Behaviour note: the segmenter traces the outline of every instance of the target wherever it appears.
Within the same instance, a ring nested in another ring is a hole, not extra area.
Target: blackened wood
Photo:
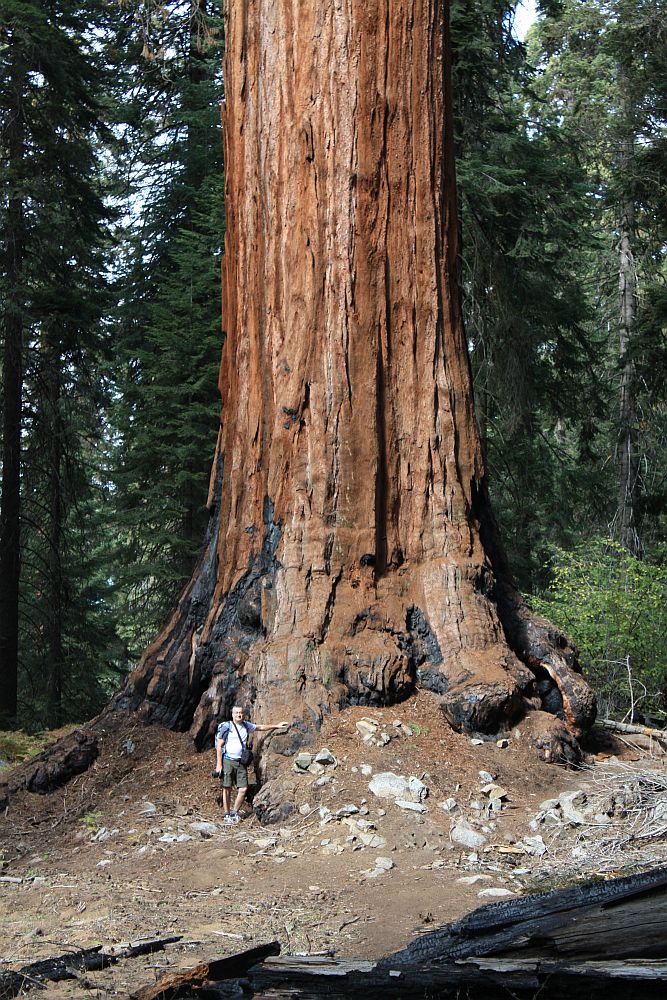
[[[0,1000],[8,1000],[26,992],[35,987],[43,988],[45,982],[53,982],[70,979],[78,979],[82,972],[94,971],[106,968],[121,959],[128,958],[161,950],[167,945],[181,940],[180,936],[136,942],[106,950],[98,946],[34,962],[22,967],[18,972],[9,971],[0,973]]]

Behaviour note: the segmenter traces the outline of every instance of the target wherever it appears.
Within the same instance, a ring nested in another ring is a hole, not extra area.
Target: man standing
[[[248,742],[250,735],[253,731],[263,732],[277,729],[284,730],[288,728],[287,722],[276,725],[257,725],[245,720],[242,706],[235,705],[232,709],[231,721],[219,723],[215,738],[216,760],[216,769],[213,776],[223,778],[223,793],[224,823],[229,824],[239,823],[239,810],[244,802],[248,786],[248,771],[247,767],[250,757]],[[230,809],[232,788],[236,786],[237,792],[233,807]]]

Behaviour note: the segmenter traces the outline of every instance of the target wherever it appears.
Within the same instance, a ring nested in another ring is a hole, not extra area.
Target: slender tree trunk
[[[635,206],[631,197],[626,195],[620,207],[619,275],[619,356],[620,378],[619,418],[616,454],[617,460],[618,504],[613,527],[620,542],[632,555],[640,556],[641,545],[637,527],[637,511],[639,488],[639,465],[638,426],[636,406],[636,371],[632,348],[635,331],[637,306],[637,276],[633,248],[636,239]],[[621,143],[619,172],[626,181],[631,177],[634,156],[632,136],[626,136]],[[624,96],[623,116],[630,122],[631,109],[628,94],[628,82],[621,73],[620,85]]]
[[[0,718],[5,726],[16,724],[19,634],[18,623],[20,562],[20,496],[24,303],[23,299],[25,236],[24,208],[19,186],[24,154],[25,129],[22,106],[26,75],[25,67],[19,58],[14,64],[9,88],[14,97],[13,107],[4,128],[7,146],[7,170],[9,190],[6,219],[5,252],[6,299],[2,315],[4,340],[2,378],[3,402],[2,486],[0,504]]]
[[[46,701],[47,723],[50,728],[57,728],[63,724],[62,708],[64,669],[63,628],[64,583],[62,569],[63,519],[63,423],[61,413],[61,370],[62,360],[60,351],[47,334],[44,355],[45,365],[43,379],[46,391],[46,423],[47,444],[46,448],[49,520],[48,527],[48,576],[46,584],[49,595],[48,606],[46,610],[46,647],[48,659],[46,666]]]
[[[574,650],[545,623],[533,620],[511,584],[489,508],[457,284],[458,240],[446,4],[440,0],[254,0],[227,5],[224,124],[227,228],[223,275],[223,323],[226,336],[220,376],[223,417],[212,477],[210,530],[200,563],[170,622],[143,658],[114,705],[135,708],[146,718],[189,729],[200,746],[207,744],[218,716],[239,699],[253,705],[256,718],[293,717],[292,735],[273,740],[286,753],[330,710],[348,704],[386,704],[405,698],[419,685],[439,693],[444,715],[455,727],[493,732],[540,705],[537,681],[559,697],[564,722],[538,712],[543,725],[535,739],[548,755],[575,756],[577,735],[593,722],[595,701],[576,669]]]

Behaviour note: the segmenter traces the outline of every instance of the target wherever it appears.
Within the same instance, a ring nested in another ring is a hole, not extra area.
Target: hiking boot
[[[223,817],[223,823],[227,825],[232,825],[234,822],[233,818],[231,813],[225,813]]]
[[[232,811],[229,815],[229,822],[232,824],[239,824],[240,818],[238,812]]]

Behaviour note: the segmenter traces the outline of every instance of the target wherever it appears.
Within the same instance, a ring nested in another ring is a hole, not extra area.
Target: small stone
[[[391,772],[380,772],[373,777],[368,786],[369,790],[377,797],[384,798],[405,798],[409,797],[410,786],[406,778]]]
[[[395,867],[394,862],[390,858],[384,857],[376,857],[375,862],[376,867],[384,869],[385,871],[389,871]]]
[[[357,732],[365,739],[369,737],[374,738],[379,727],[375,721],[367,718],[363,718],[356,722],[356,726]]]
[[[149,801],[146,801],[143,805],[142,809],[139,811],[139,815],[144,816],[154,815],[157,810],[155,805]]]
[[[484,745],[484,741],[478,738],[474,738],[470,740],[470,744],[473,746],[480,746]]]
[[[397,719],[393,721],[392,725],[397,728],[401,728],[402,724],[401,720]]]
[[[405,797],[416,802],[422,802],[428,795],[428,789],[424,782],[415,776],[411,776],[408,781],[409,794]]]
[[[373,767],[367,764],[361,764],[361,774],[364,776],[372,776],[373,772]]]
[[[459,806],[454,798],[451,797],[438,803],[438,807],[447,813],[451,813],[458,810]]]
[[[257,839],[253,841],[254,845],[256,846],[261,850],[265,850],[276,846],[277,842],[277,837],[263,837]]]
[[[360,831],[358,836],[360,841],[366,847],[374,849],[380,849],[386,846],[386,840],[385,838],[371,832],[367,833]]]
[[[184,832],[176,837],[176,842],[182,843],[194,840],[191,836]]]
[[[521,841],[519,846],[522,846],[527,853],[532,856],[541,857],[546,853],[547,848],[541,836],[538,835],[533,837],[526,837]]]
[[[493,783],[495,779],[495,775],[485,770],[480,770],[478,773],[481,784],[485,785]]]
[[[318,811],[319,816],[322,823],[327,823],[333,818],[331,810],[324,806],[321,806]]]
[[[508,792],[503,787],[492,782],[484,786],[481,790],[485,794],[490,798],[502,799],[508,797]]]
[[[574,806],[586,803],[586,797],[583,791],[580,790],[564,794],[559,797],[559,802],[562,813],[565,820],[572,825],[581,825],[585,823],[585,816]]]
[[[303,803],[299,808],[299,813],[303,816],[307,816],[311,812],[311,808],[309,803]]]
[[[331,842],[329,838],[327,838],[320,841],[320,847],[324,847],[330,844]]]
[[[96,864],[96,867],[104,867],[113,863],[111,859],[103,859]]]
[[[219,831],[216,824],[204,821],[196,821],[189,824],[189,828],[199,833],[202,837],[207,838],[212,836]]]
[[[320,788],[332,782],[333,780],[332,776],[326,774],[317,778],[313,783],[313,787]]]
[[[380,808],[376,810],[378,817],[382,817],[386,816],[386,810],[382,808]]]
[[[404,799],[396,799],[394,804],[405,810],[420,813],[425,813],[429,810],[422,803]]]
[[[312,775],[319,776],[324,773],[324,766],[319,763],[313,762],[307,769],[307,773]]]
[[[376,742],[378,746],[386,746],[390,742],[391,738],[388,733],[382,732],[377,738]]]
[[[559,808],[559,799],[551,799],[547,799],[540,803],[539,808],[540,811],[545,812]]]
[[[339,808],[334,814],[335,818],[339,818],[348,817],[353,815],[359,813],[359,809],[356,805],[352,803],[348,803]]]
[[[484,874],[475,874],[477,875],[468,876],[457,879],[457,883],[468,885],[473,885],[480,881],[487,881],[492,880],[492,876]]]
[[[492,812],[498,812],[502,811],[503,807],[503,803],[501,799],[497,798],[491,798],[489,805]]]
[[[313,762],[313,755],[307,752],[301,752],[294,758],[293,769],[296,772],[306,772]]]
[[[486,808],[485,804],[478,800],[472,800],[469,804],[470,808],[476,811],[480,812]]]
[[[478,898],[495,897],[506,897],[515,895],[515,893],[508,889],[501,887],[491,887],[481,890],[478,894]]]
[[[355,821],[355,826],[359,829],[365,831],[375,829],[374,823],[363,819],[359,819]]]
[[[166,833],[159,837],[159,842],[172,843],[177,840],[177,835],[172,833]]]
[[[323,747],[317,754],[314,759],[315,762],[322,765],[331,765],[336,764],[336,759],[327,747]]]
[[[496,741],[496,746],[501,749],[505,749],[510,746],[510,741],[506,738],[502,738]]]
[[[594,820],[598,825],[602,826],[606,826],[611,824],[611,820],[609,816],[603,813],[599,813],[594,815]]]
[[[460,820],[455,826],[450,834],[451,840],[466,847],[473,848],[482,847],[487,841],[483,835],[477,832],[464,820]]]

